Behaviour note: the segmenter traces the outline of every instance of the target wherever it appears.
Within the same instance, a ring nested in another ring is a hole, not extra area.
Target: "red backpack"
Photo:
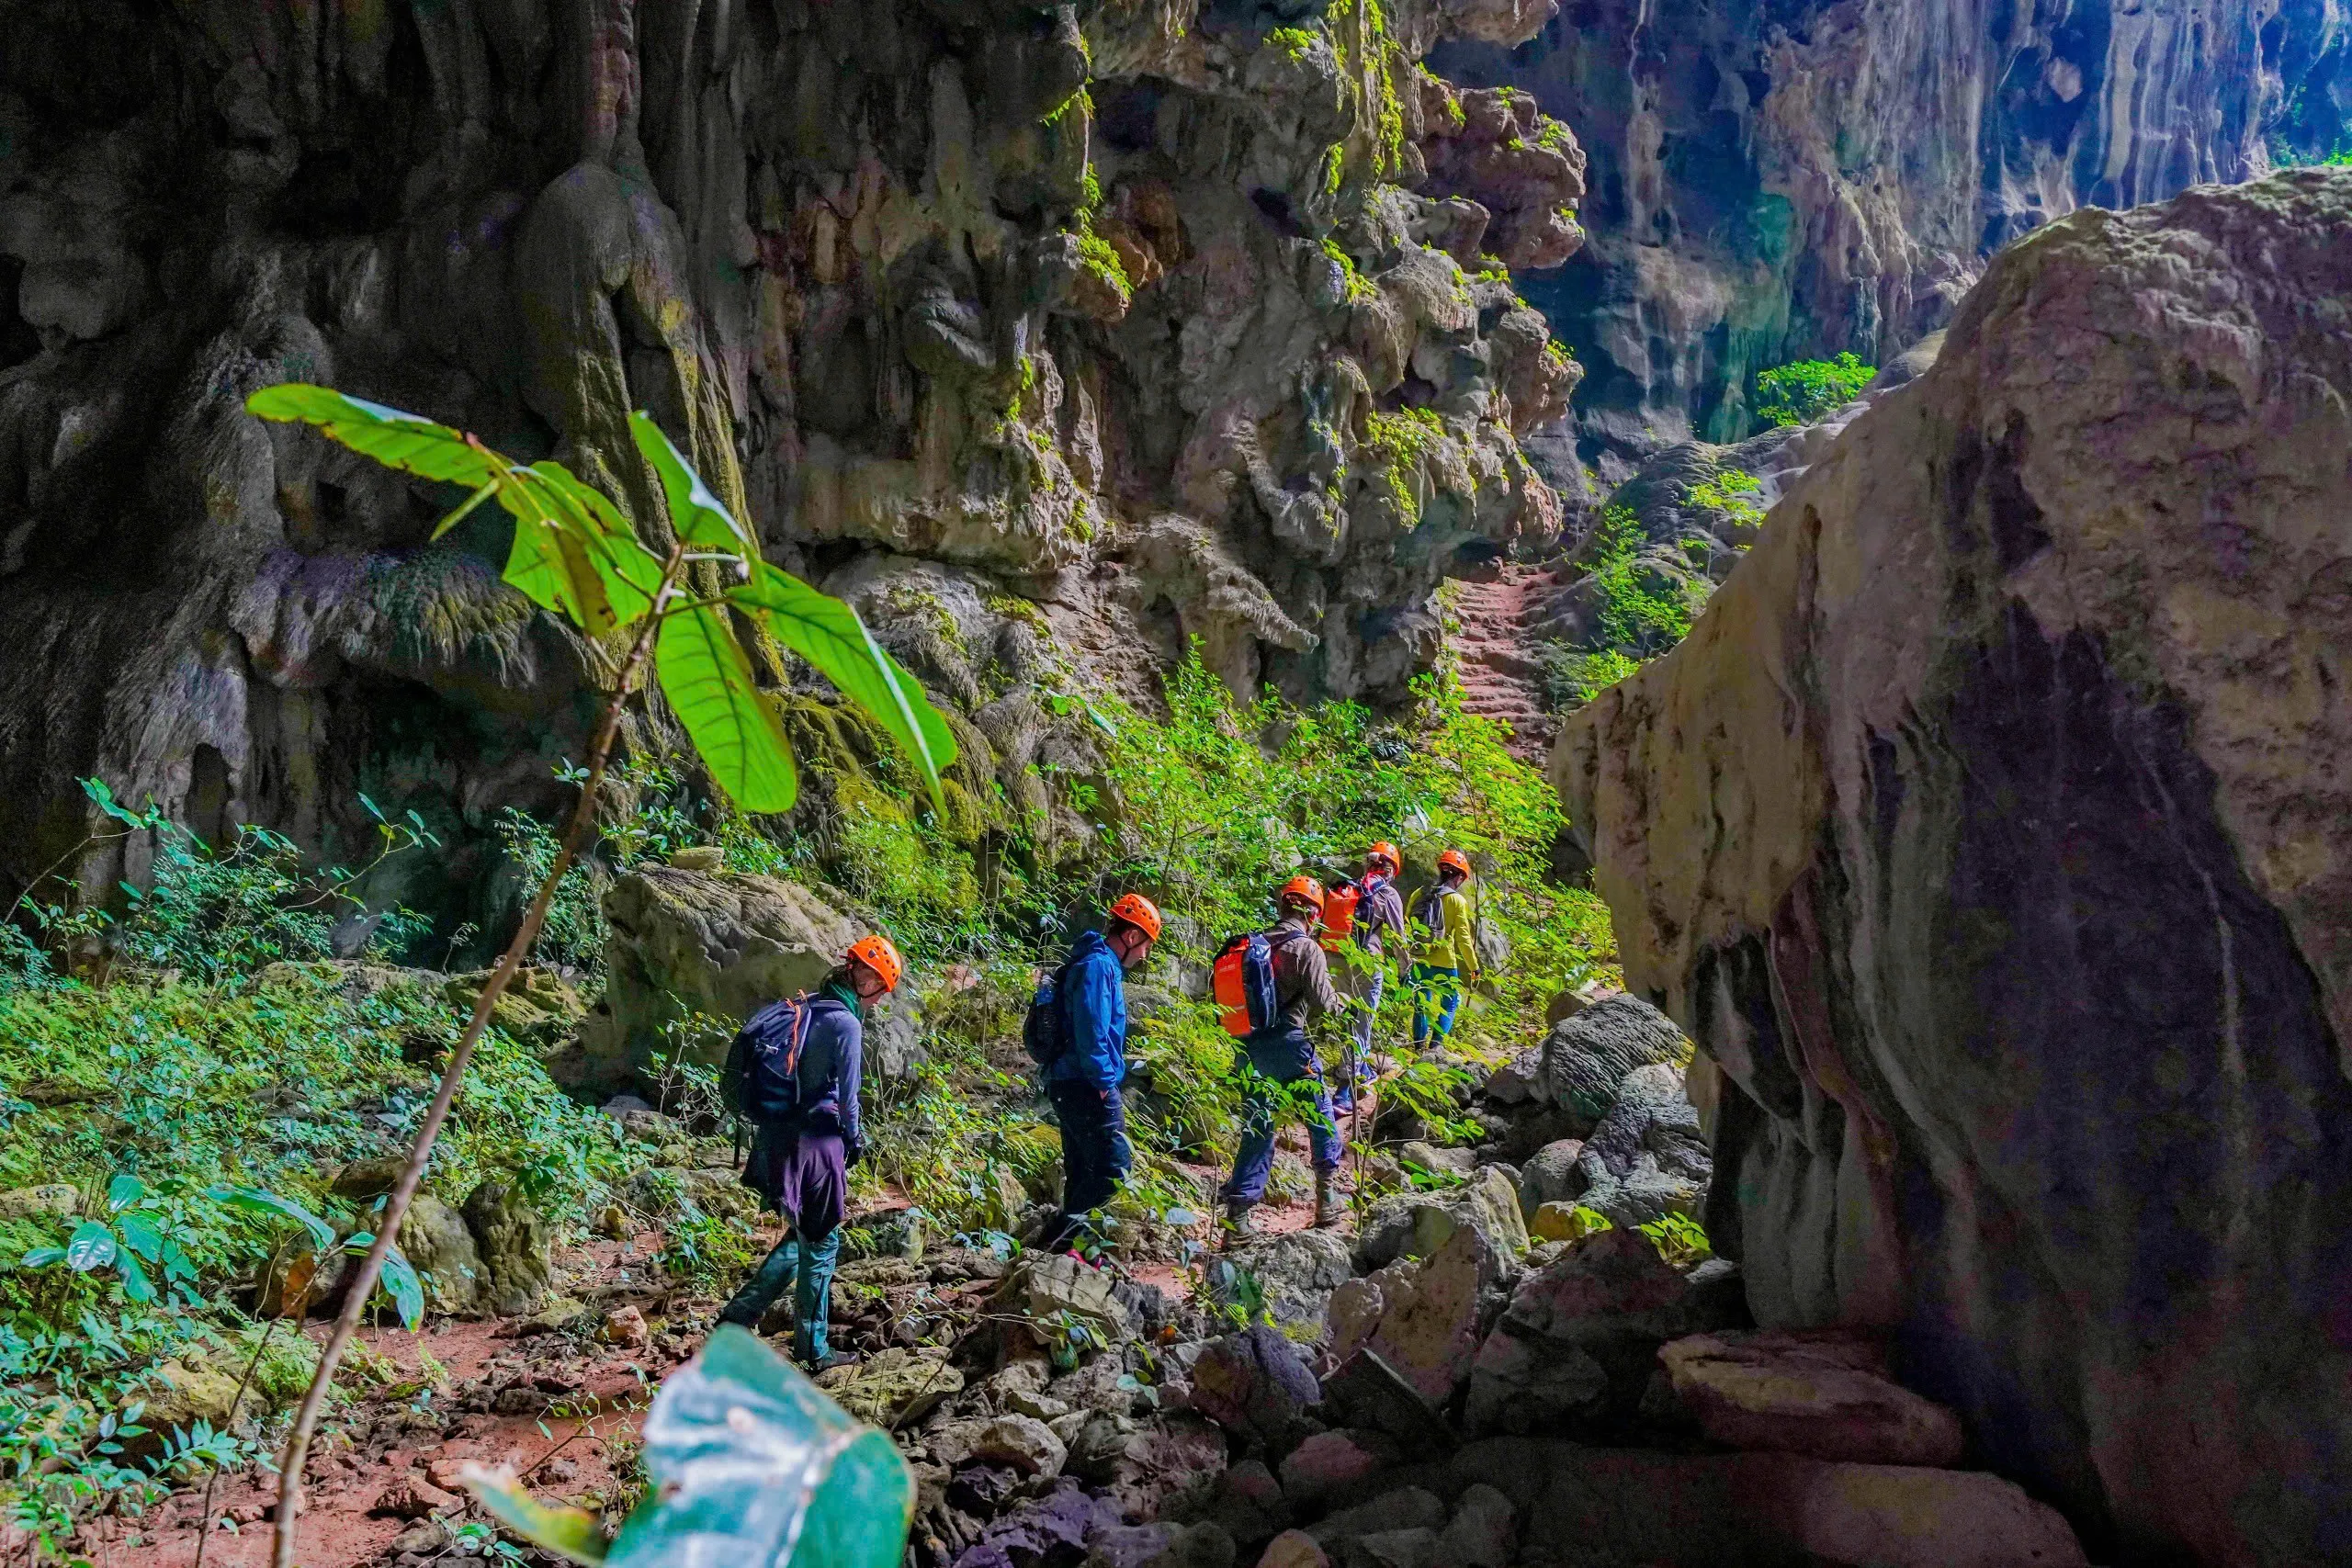
[[[1220,949],[1212,967],[1212,994],[1219,1008],[1220,1022],[1228,1033],[1241,1039],[1273,1026],[1281,1010],[1271,961],[1276,945],[1295,940],[1301,932],[1254,932],[1229,938]]]

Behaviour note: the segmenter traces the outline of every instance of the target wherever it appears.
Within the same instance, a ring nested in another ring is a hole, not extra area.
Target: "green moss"
[[[1347,301],[1351,304],[1368,302],[1378,298],[1378,288],[1364,278],[1356,266],[1351,256],[1332,240],[1327,237],[1320,242],[1321,248],[1329,258],[1342,270]]]
[[[1282,51],[1288,60],[1295,63],[1303,62],[1312,50],[1317,35],[1306,29],[1295,28],[1284,28],[1274,30],[1266,39],[1267,45]]]
[[[1083,213],[1075,231],[1079,237],[1081,264],[1085,269],[1115,289],[1123,300],[1132,299],[1135,286],[1114,248],[1094,232],[1091,220]]]
[[[1366,417],[1366,433],[1359,450],[1382,468],[1389,494],[1408,518],[1418,522],[1419,511],[1410,483],[1411,475],[1419,469],[1447,434],[1439,416],[1428,409],[1408,408],[1392,413],[1374,411]]]
[[[1540,146],[1565,155],[1575,146],[1574,135],[1564,122],[1545,117],[1540,122],[1537,141]]]
[[[1091,120],[1094,114],[1089,88],[1082,85],[1079,89],[1057,106],[1043,118],[1042,123],[1049,128],[1058,126],[1073,108],[1079,109],[1084,118]]]

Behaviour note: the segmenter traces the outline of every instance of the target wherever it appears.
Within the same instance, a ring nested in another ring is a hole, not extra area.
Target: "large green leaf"
[[[759,547],[750,533],[713,492],[656,423],[642,412],[629,415],[630,430],[639,450],[661,479],[673,525],[681,537],[697,547],[730,553],[746,559],[756,558]]]
[[[911,1472],[886,1433],[856,1421],[746,1329],[730,1324],[715,1330],[699,1359],[668,1378],[644,1426],[642,1459],[652,1481],[651,1498],[627,1520],[605,1559],[609,1568],[670,1568],[685,1563],[725,1563],[737,1568],[894,1568],[902,1562],[915,1498]]]
[[[916,681],[878,646],[852,606],[813,588],[763,560],[754,560],[751,581],[729,590],[728,601],[754,615],[783,644],[808,660],[839,689],[884,725],[915,765],[935,804],[944,803],[940,775],[956,756],[952,734]]]
[[[755,684],[752,666],[721,606],[698,605],[664,615],[656,645],[657,672],[665,695],[685,727],[712,777],[743,810],[779,813],[790,808],[797,795],[797,777],[789,747],[774,706]]]
[[[511,1473],[479,1465],[467,1465],[461,1472],[461,1480],[497,1520],[546,1550],[589,1567],[605,1562],[607,1547],[599,1517],[577,1507],[544,1505],[530,1495]]]
[[[324,1251],[334,1244],[335,1233],[333,1227],[301,1203],[272,1191],[242,1185],[220,1185],[207,1190],[206,1196],[223,1204],[253,1213],[290,1220],[306,1231],[315,1251]]]
[[[389,1248],[379,1271],[379,1287],[390,1299],[404,1326],[413,1332],[422,1325],[424,1307],[424,1297],[420,1275],[396,1247]],[[374,1233],[360,1232],[346,1238],[343,1250],[353,1256],[363,1256],[374,1243]]]
[[[479,440],[427,419],[317,386],[289,382],[258,390],[247,400],[247,410],[263,418],[314,423],[332,438],[377,461],[425,479],[465,486],[474,494],[436,528],[436,537],[486,498],[495,497],[515,521],[514,540],[504,580],[547,609],[565,615],[592,635],[601,635],[645,613],[661,570],[609,502],[551,462],[526,467],[489,448]]]
[[[72,1269],[80,1272],[88,1272],[114,1262],[118,1256],[117,1241],[112,1230],[106,1224],[94,1221],[85,1221],[79,1224],[69,1238],[65,1251],[65,1260]]]

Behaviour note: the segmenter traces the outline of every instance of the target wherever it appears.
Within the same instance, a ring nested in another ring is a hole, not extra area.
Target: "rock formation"
[[[1879,364],[1940,324],[1994,249],[2086,204],[2120,209],[2166,197],[2197,182],[2245,180],[2271,168],[2274,143],[2290,158],[2326,156],[2352,127],[2352,30],[2331,0],[2232,0],[2195,6],[2166,0],[2100,0],[2024,7],[1971,0],[1806,0],[1666,7],[1627,0],[1571,0],[1534,41],[1515,50],[1467,41],[1442,51],[1435,63],[1450,77],[1528,89],[1547,111],[1571,117],[1593,159],[1585,221],[1595,241],[1571,268],[1527,282],[1529,294],[1590,372],[1572,426],[1584,457],[1614,483],[1625,460],[1689,435],[1725,443],[1748,434],[1748,396],[1757,369],[1849,348]]]
[[[922,654],[949,699],[980,709],[969,661],[1021,684],[1043,638],[1108,678],[1135,681],[1193,637],[1237,688],[1271,677],[1296,694],[1393,694],[1436,651],[1431,592],[1446,572],[1558,527],[1559,502],[1521,456],[1514,434],[1560,418],[1577,374],[1504,270],[1554,267],[1580,243],[1581,150],[1522,97],[1452,89],[1415,63],[1444,34],[1515,43],[1544,22],[1550,0],[1347,0],[1279,17],[1193,6],[547,3],[310,8],[207,0],[158,12],[6,0],[0,17],[0,876],[21,885],[84,835],[75,776],[95,773],[218,838],[252,820],[335,855],[370,840],[355,795],[425,812],[449,848],[376,895],[481,919],[493,806],[553,807],[552,764],[578,753],[611,662],[496,581],[503,526],[489,510],[429,545],[449,500],[240,410],[251,390],[289,378],[322,381],[466,426],[517,457],[571,462],[659,536],[662,505],[624,435],[625,412],[649,409],[782,564],[859,595],[895,649]],[[1035,716],[971,728],[979,761],[1039,745]],[[96,886],[144,870],[137,840],[79,868]],[[986,615],[989,641],[957,645],[933,606]],[[797,709],[796,733],[835,723]]]
[[[2343,1303],[2351,1297],[2352,860],[2342,828],[2352,807],[2352,542],[2343,510],[2352,474],[2352,171],[2301,170],[2124,214],[2077,211],[2003,253],[1960,310],[1936,367],[1858,417],[1784,498],[1686,643],[1571,719],[1554,765],[1614,915],[1629,984],[1680,1021],[1700,1047],[1689,1081],[1716,1159],[1707,1217],[1765,1326],[1891,1325],[1906,1382],[1957,1410],[1991,1463],[2068,1508],[2098,1555],[2222,1564],[2318,1562],[2342,1551],[2352,1404]]]

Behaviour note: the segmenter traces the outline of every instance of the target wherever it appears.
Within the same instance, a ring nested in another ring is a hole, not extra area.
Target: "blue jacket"
[[[788,1131],[838,1132],[851,1147],[861,1144],[859,1089],[862,1072],[862,1022],[859,1010],[830,987],[811,994],[806,1004],[810,1013],[797,1075],[802,1087],[802,1111]]]
[[[1124,1082],[1126,1071],[1125,1050],[1128,1024],[1122,966],[1102,932],[1087,931],[1073,945],[1058,995],[1065,1010],[1070,1042],[1069,1049],[1046,1066],[1044,1076],[1048,1081],[1075,1080],[1098,1088],[1114,1088]]]

